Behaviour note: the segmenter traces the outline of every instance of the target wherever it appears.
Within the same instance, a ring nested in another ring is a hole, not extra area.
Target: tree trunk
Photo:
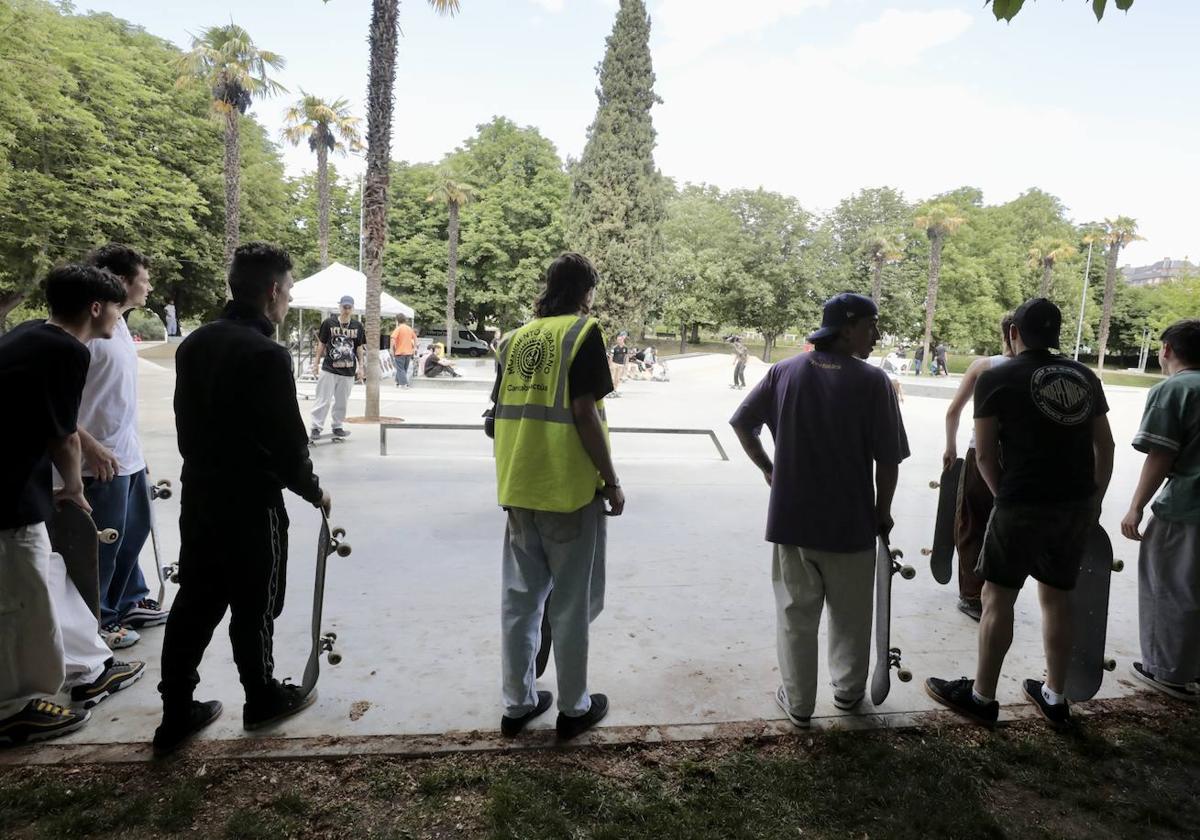
[[[367,348],[377,348],[379,344],[380,324],[380,300],[384,249],[386,245],[390,147],[394,100],[393,93],[398,33],[399,0],[374,0],[369,38],[370,61],[368,92],[367,164],[364,201],[364,266],[366,277],[366,314]],[[380,408],[379,358],[377,352],[369,352],[367,356],[366,418],[378,420]]]
[[[687,325],[686,321],[681,321],[680,328],[680,347],[679,351],[681,356],[686,353]]]
[[[1051,278],[1053,267],[1053,261],[1049,260],[1043,260],[1043,271],[1040,289],[1039,290],[1039,297],[1048,298],[1050,289]]]
[[[1102,378],[1105,358],[1109,336],[1119,253],[1123,243],[1120,237],[1110,243],[1107,264],[1105,287],[1102,306],[1102,314],[1098,340],[1097,375]]]
[[[689,341],[693,344],[700,344],[700,322],[693,322],[691,326],[691,334]]]
[[[764,333],[764,349],[762,358],[765,363],[770,364],[771,359],[770,359],[775,337],[774,334]]]
[[[448,264],[446,312],[446,356],[450,357],[452,353],[453,340],[457,332],[455,313],[459,226],[459,208],[456,202],[451,201],[448,206],[449,212],[448,237],[449,256]]]
[[[882,289],[882,272],[884,261],[883,256],[877,256],[873,258],[873,276],[872,299],[878,307],[881,299]]]
[[[230,108],[226,114],[225,127],[224,173],[225,181],[225,268],[227,272],[232,263],[234,253],[239,244],[240,212],[240,170],[239,113],[236,108]],[[226,300],[230,299],[231,295],[226,277]]]
[[[328,170],[328,148],[323,141],[317,148],[318,168],[318,225],[319,247],[319,269],[324,269],[329,263],[330,192]]]
[[[922,345],[922,364],[928,363],[932,332],[940,275],[941,256],[943,241],[941,235],[930,237],[931,248],[928,286],[926,306],[927,306],[926,319]]]

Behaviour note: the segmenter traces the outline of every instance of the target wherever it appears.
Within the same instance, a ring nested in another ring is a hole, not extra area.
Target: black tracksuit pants
[[[235,663],[248,701],[263,697],[273,682],[273,623],[283,610],[285,589],[289,522],[281,495],[275,502],[244,502],[186,488],[181,492],[179,588],[168,618],[162,652],[162,681],[159,686],[166,712],[188,708],[199,680],[198,667],[215,630],[229,608],[231,618],[229,630]]]

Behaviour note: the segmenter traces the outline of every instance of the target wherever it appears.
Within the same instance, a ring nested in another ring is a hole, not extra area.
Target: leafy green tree
[[[1041,280],[1038,292],[1039,297],[1050,298],[1051,281],[1054,268],[1057,262],[1078,255],[1078,248],[1073,244],[1065,240],[1048,237],[1043,237],[1038,239],[1029,251],[1029,263],[1030,267],[1041,272]]]
[[[225,219],[225,267],[229,266],[239,241],[240,229],[240,118],[248,109],[254,99],[285,92],[285,88],[267,75],[272,70],[282,70],[286,63],[283,57],[273,52],[259,48],[245,29],[231,22],[226,25],[208,27],[192,39],[191,50],[179,58],[180,84],[198,83],[211,93],[213,114],[224,126]]]
[[[996,20],[1011,21],[1023,8],[1026,0],[985,0],[985,5],[991,3]],[[1084,0],[1090,3],[1097,21],[1102,19],[1107,7],[1107,0]],[[1114,5],[1118,10],[1128,11],[1135,0],[1114,0]]]
[[[442,172],[439,177],[438,181],[433,191],[426,197],[427,201],[446,208],[448,216],[448,260],[446,294],[445,323],[447,336],[446,351],[447,356],[452,354],[453,338],[456,334],[457,325],[455,312],[456,292],[456,281],[458,269],[459,217],[460,208],[475,198],[475,187],[457,179],[450,173]]]
[[[926,299],[926,310],[925,327],[922,342],[922,357],[928,359],[934,321],[940,277],[942,250],[946,240],[950,236],[966,221],[959,213],[959,209],[949,202],[937,201],[924,207],[914,219],[914,224],[917,229],[924,231],[930,243],[929,276]]]
[[[287,248],[293,259],[295,276],[298,280],[321,270],[319,234],[322,201],[318,173],[308,171],[302,175],[285,179],[285,205],[289,210],[287,219],[288,229],[279,241]],[[339,179],[336,167],[330,166],[328,173],[328,263],[336,261],[351,266],[357,265],[359,250],[360,195],[357,182]]]
[[[568,212],[568,240],[572,247],[590,257],[604,279],[597,296],[597,310],[610,325],[636,326],[642,323],[652,298],[661,248],[661,224],[664,217],[665,188],[652,156],[656,140],[650,109],[661,101],[654,91],[654,76],[649,46],[650,22],[643,0],[622,0],[599,72],[598,107],[581,159],[573,169],[573,186]]]
[[[885,229],[876,229],[868,233],[861,247],[861,253],[870,262],[872,274],[872,299],[878,305],[882,298],[883,285],[882,278],[884,266],[902,260],[904,256],[903,244],[895,235]]]
[[[301,99],[289,108],[285,116],[285,125],[281,132],[283,139],[295,147],[306,141],[311,149],[317,153],[318,215],[318,264],[321,269],[329,264],[330,187],[329,172],[329,153],[344,155],[349,151],[358,151],[362,145],[359,127],[361,120],[350,113],[348,100],[341,98],[328,102],[301,90]]]
[[[1138,233],[1138,222],[1130,217],[1121,216],[1105,221],[1105,242],[1107,249],[1106,274],[1097,352],[1097,373],[1102,376],[1105,356],[1110,335],[1120,249],[1130,242],[1144,239]]]

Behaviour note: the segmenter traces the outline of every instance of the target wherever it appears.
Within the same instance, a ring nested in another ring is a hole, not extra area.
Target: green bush
[[[159,341],[165,340],[165,325],[156,314],[149,310],[135,309],[129,313],[128,324],[131,333],[136,336],[140,336],[142,340]]]

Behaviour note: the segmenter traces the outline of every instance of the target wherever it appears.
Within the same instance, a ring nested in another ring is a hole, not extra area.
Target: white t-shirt
[[[131,475],[146,468],[137,429],[137,381],[138,359],[135,345],[124,318],[118,318],[112,339],[94,339],[88,342],[91,361],[81,401],[78,424],[99,442],[112,451],[119,464],[119,476]],[[85,461],[82,475],[92,476]]]
[[[988,358],[988,363],[986,369],[991,369],[1007,361],[1009,357],[1002,355],[995,355]],[[970,439],[968,448],[974,449],[976,444],[974,428],[974,424],[972,421]]]

